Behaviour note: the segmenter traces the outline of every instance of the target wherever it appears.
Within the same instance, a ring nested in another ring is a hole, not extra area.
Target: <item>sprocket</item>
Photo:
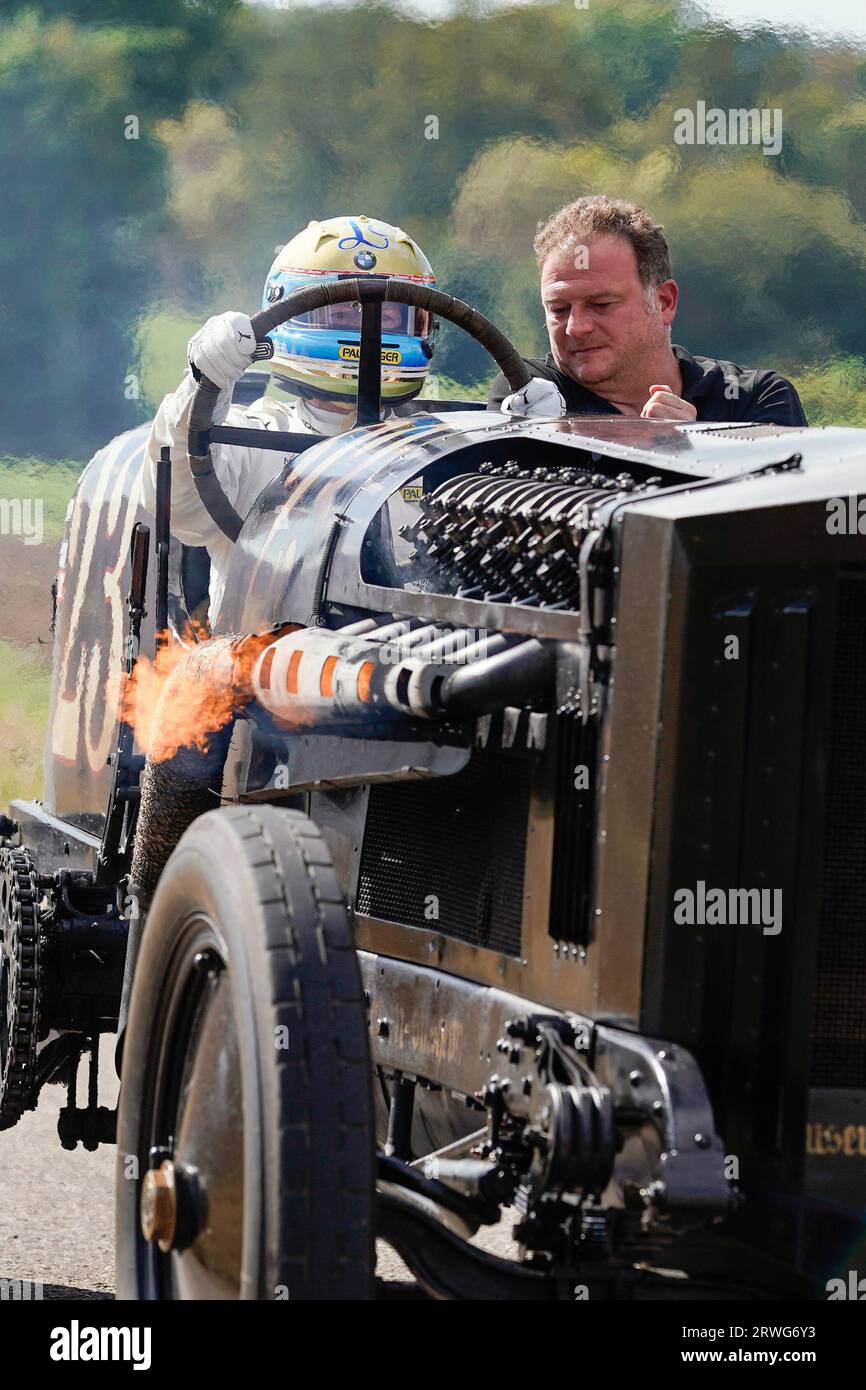
[[[38,883],[34,861],[28,849],[3,846],[0,850],[0,1130],[12,1127],[25,1111],[35,1107],[38,1090],[36,1082],[36,1064],[41,996],[41,951]]]

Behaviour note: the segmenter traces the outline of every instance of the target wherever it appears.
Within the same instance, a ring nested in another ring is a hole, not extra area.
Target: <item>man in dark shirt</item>
[[[672,421],[744,421],[803,426],[807,423],[797,392],[790,382],[773,371],[744,369],[733,363],[692,354],[669,340],[679,291],[671,275],[670,257],[662,229],[639,206],[599,196],[583,198],[559,210],[540,230],[534,242],[541,274],[541,293],[551,348],[546,359],[525,358],[534,378],[521,392],[512,393],[501,374],[492,384],[489,405],[515,415],[620,414]]]

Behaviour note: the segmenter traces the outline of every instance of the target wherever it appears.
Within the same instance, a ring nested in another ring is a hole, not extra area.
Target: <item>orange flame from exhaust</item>
[[[232,690],[200,680],[195,682],[183,678],[182,667],[190,655],[190,649],[170,641],[157,652],[155,659],[140,654],[130,677],[125,680],[121,695],[121,717],[132,726],[139,748],[155,762],[174,757],[181,747],[192,746],[204,752],[213,733],[226,724],[235,711],[236,704]],[[168,698],[163,701],[168,685],[173,679],[173,686]]]
[[[274,631],[237,638],[219,638],[186,647],[169,634],[153,659],[140,654],[131,675],[123,682],[119,715],[131,725],[139,747],[154,763],[174,757],[182,747],[192,747],[204,752],[214,734],[225,727],[251,698],[251,673],[261,651],[278,637],[303,625],[293,624]]]

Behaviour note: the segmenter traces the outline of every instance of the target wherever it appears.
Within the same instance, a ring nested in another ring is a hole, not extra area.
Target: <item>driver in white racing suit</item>
[[[295,397],[294,401],[265,396],[247,407],[231,404],[234,385],[253,362],[256,345],[249,316],[233,311],[210,318],[188,343],[188,370],[176,391],[163,398],[147,441],[142,483],[143,505],[153,514],[156,501],[156,466],[162,447],[171,446],[171,532],[188,546],[206,546],[211,560],[210,615],[213,622],[220,605],[233,545],[211,518],[197,492],[187,460],[189,413],[199,375],[220,387],[212,424],[334,436],[350,429],[354,421],[360,335],[360,305],[343,302],[291,319],[272,332],[274,351],[269,363],[275,386]],[[414,240],[399,228],[363,215],[312,222],[279,251],[264,286],[263,307],[267,308],[295,290],[328,280],[371,275],[388,275],[433,287],[437,284],[429,261]],[[434,322],[427,311],[389,301],[382,305],[383,362],[382,397],[384,406],[413,398],[423,387],[433,353]],[[245,518],[260,492],[283,466],[287,457],[278,451],[216,444],[212,446],[213,466],[231,505]]]

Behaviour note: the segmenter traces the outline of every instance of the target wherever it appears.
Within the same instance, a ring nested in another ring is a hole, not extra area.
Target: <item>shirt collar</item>
[[[671,344],[672,350],[679,364],[682,380],[683,399],[693,403],[705,397],[712,385],[712,375],[716,369],[715,364],[704,366],[685,348],[676,344]],[[569,378],[571,385],[575,391],[580,392],[590,403],[598,403],[601,413],[620,413],[610,403],[579,383]],[[551,352],[547,354],[546,365],[560,371]]]
[[[693,403],[705,396],[711,387],[711,375],[715,369],[714,364],[708,367],[702,366],[689,351],[680,345],[672,344],[672,350],[679,364],[682,378],[683,399]]]
[[[556,362],[552,353],[548,353],[545,360],[548,367],[553,369],[558,375],[560,379],[567,383],[566,398],[569,394],[583,404],[591,407],[591,413],[602,413],[620,414],[617,408],[563,372]]]

